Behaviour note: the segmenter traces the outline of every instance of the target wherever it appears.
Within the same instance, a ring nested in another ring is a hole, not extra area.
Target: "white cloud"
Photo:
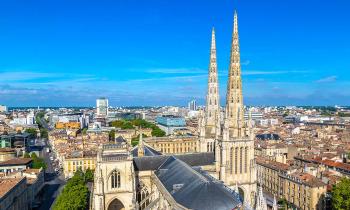
[[[317,83],[326,83],[335,82],[337,80],[337,76],[327,76],[329,77],[322,78],[318,80],[314,81]]]
[[[307,71],[290,71],[286,70],[278,71],[264,71],[248,70],[243,70],[242,73],[242,75],[265,75],[282,74],[288,74],[303,73],[307,73]]]
[[[158,69],[150,69],[145,72],[150,73],[168,74],[195,74],[207,72],[207,70],[200,69],[196,68],[165,68],[162,68]]]

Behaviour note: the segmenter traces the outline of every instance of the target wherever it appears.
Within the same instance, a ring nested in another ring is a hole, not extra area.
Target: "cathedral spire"
[[[245,125],[244,118],[244,111],[242,91],[242,82],[241,75],[240,56],[239,41],[238,30],[238,19],[237,12],[235,11],[232,37],[231,50],[228,80],[227,88],[226,105],[226,113],[225,115],[227,119],[228,126],[230,130],[230,136],[235,137],[240,137],[244,136],[244,129]]]
[[[213,27],[212,32],[211,40],[210,57],[209,67],[208,84],[207,95],[206,99],[205,120],[205,124],[206,128],[209,128],[209,133],[214,134],[215,134],[217,128],[216,128],[219,122],[220,107],[219,98],[218,76],[217,66],[216,49],[215,30]]]
[[[143,136],[142,136],[143,134],[141,128],[139,130],[139,135],[138,150],[138,157],[140,157],[144,156],[144,149]]]

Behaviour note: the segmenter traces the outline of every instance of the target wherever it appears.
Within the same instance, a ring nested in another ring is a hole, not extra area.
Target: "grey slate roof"
[[[118,136],[115,140],[116,143],[126,143],[127,142],[122,136]]]
[[[225,186],[219,181],[210,176],[205,172],[199,169],[195,170],[182,161],[171,155],[155,172],[155,174],[162,184],[175,200],[179,204],[189,209],[198,210],[230,210],[239,208],[242,204],[239,198],[239,195]]]
[[[164,162],[171,156],[163,155],[159,155],[157,156],[133,157],[133,161],[135,168],[136,171],[138,171],[157,170],[163,162]],[[173,155],[175,157],[184,162],[190,166],[199,166],[210,165],[214,164],[215,158],[214,153],[192,153],[194,154]]]

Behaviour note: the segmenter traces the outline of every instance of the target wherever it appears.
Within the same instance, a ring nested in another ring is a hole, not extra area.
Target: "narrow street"
[[[55,173],[55,169],[53,163],[50,159],[50,153],[46,152],[48,151],[45,149],[49,147],[46,141],[46,145],[43,152],[45,161],[47,165],[47,167],[45,177],[45,184],[43,188],[41,196],[42,196],[42,201],[40,205],[37,209],[40,210],[46,210],[51,209],[52,205],[59,194],[62,190],[66,182],[62,174],[58,175]]]

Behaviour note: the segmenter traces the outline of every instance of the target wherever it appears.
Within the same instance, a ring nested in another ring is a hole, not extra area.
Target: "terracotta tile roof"
[[[1,198],[5,195],[15,186],[21,181],[23,181],[21,180],[26,178],[0,178],[0,198]]]
[[[262,165],[266,166],[267,167],[272,168],[276,170],[280,170],[287,171],[289,169],[289,165],[287,164],[282,163],[274,161],[261,157],[257,157],[256,159],[256,163]]]
[[[9,160],[1,162],[0,163],[0,168],[1,166],[16,165],[26,165],[30,163],[31,161],[32,163],[32,159],[30,158],[14,158]]]
[[[12,148],[0,148],[0,152],[16,152],[16,150]]]
[[[312,175],[311,174],[303,173],[296,172],[296,173],[291,174],[290,177],[298,178],[297,179],[297,180],[309,186],[314,187],[321,187],[327,185],[319,179]]]

